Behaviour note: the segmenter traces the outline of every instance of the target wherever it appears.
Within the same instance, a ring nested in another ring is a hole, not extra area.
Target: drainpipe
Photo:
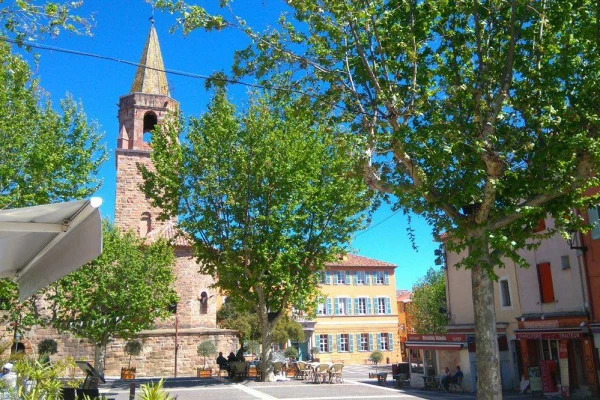
[[[577,237],[577,242],[581,244],[581,248],[576,251],[581,286],[582,298],[582,307],[583,311],[588,312],[590,319],[594,319],[593,301],[590,297],[591,293],[586,257],[587,247],[583,245],[583,239],[579,231],[576,233]],[[586,308],[586,296],[589,300]]]
[[[178,322],[179,322],[177,313],[175,313],[175,343],[174,370],[174,377],[177,378],[178,360],[178,350],[179,346],[178,341]]]

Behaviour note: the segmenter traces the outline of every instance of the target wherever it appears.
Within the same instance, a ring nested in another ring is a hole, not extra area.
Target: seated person
[[[224,357],[222,352],[219,352],[219,356],[217,357],[216,362],[219,367],[220,370],[228,370],[228,363],[226,358]]]
[[[457,365],[455,374],[452,376],[450,384],[451,383],[460,384],[462,383],[463,375],[459,365]]]
[[[228,365],[228,370],[229,374],[228,374],[230,378],[232,378],[232,374],[231,363],[237,361],[236,354],[235,356],[234,352],[230,352],[227,359]]]
[[[443,376],[441,379],[441,383],[444,389],[448,390],[449,388],[450,381],[452,377],[450,373],[450,371],[448,367],[445,367],[444,371]]]
[[[12,371],[13,365],[12,363],[6,363],[2,368],[2,377],[0,377],[0,388],[1,386],[0,393],[4,394],[4,398],[12,398],[11,394],[14,394],[17,388],[17,374]]]

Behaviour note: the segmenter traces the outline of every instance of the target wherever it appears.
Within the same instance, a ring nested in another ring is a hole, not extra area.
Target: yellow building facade
[[[304,321],[305,331],[308,339],[305,346],[316,351],[312,354],[321,361],[341,361],[347,364],[366,364],[372,351],[379,350],[383,353],[383,363],[397,362],[401,360],[394,271],[396,266],[392,264],[356,255],[348,255],[334,263],[329,263],[321,276],[321,291],[326,300],[318,306],[316,321]]]

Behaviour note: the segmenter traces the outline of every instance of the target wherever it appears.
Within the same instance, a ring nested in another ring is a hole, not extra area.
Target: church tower
[[[116,153],[116,172],[117,170],[115,209],[115,225],[124,230],[132,230],[140,236],[144,237],[153,230],[161,226],[156,219],[159,210],[152,208],[148,200],[138,187],[143,181],[137,167],[138,162],[151,168],[150,151],[151,132],[167,113],[178,110],[178,103],[170,97],[163,61],[156,31],[152,23],[130,93],[120,98],[118,115],[119,125],[119,132]]]

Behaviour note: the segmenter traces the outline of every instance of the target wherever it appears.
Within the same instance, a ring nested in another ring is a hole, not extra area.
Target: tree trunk
[[[96,343],[95,345],[94,360],[94,367],[98,373],[102,376],[104,376],[104,360],[105,362],[104,356],[106,344],[104,343]]]
[[[502,400],[502,395],[500,375],[499,354],[496,325],[495,305],[494,298],[493,283],[487,270],[481,265],[488,265],[486,259],[481,262],[471,270],[475,324],[477,383],[476,381],[477,392],[477,398],[485,400]],[[487,248],[483,254],[488,254]]]
[[[273,382],[275,377],[273,372],[272,355],[272,349],[271,349],[273,333],[273,324],[268,321],[268,315],[259,315],[262,350],[261,348],[261,359],[260,363],[261,375],[261,381],[268,382]]]

